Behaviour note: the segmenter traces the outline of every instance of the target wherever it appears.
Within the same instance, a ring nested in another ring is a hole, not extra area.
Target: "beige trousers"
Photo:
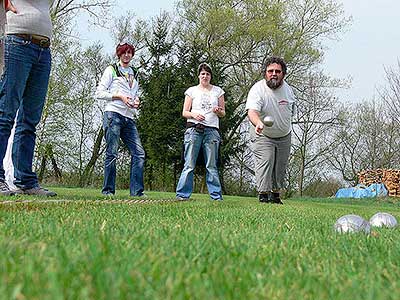
[[[252,127],[250,129],[251,147],[254,157],[255,171],[257,190],[259,193],[263,193],[273,191],[278,191],[284,187],[284,183],[286,170],[290,153],[291,143],[291,134],[278,138],[270,138],[264,135],[257,135]]]

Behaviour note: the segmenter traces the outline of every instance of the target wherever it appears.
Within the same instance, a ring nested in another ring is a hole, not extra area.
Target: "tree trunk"
[[[38,181],[41,182],[43,180],[45,171],[46,169],[47,157],[46,153],[43,153],[43,154],[40,165],[39,169],[37,173],[38,175]]]
[[[101,154],[101,147],[102,141],[104,134],[103,128],[101,127],[100,126],[93,148],[91,157],[89,161],[85,167],[79,179],[79,186],[82,187],[86,186],[92,178],[93,174],[94,167],[97,161]]]
[[[174,179],[173,188],[175,192],[177,187],[178,173],[178,161],[176,160],[174,160],[173,169],[173,175]]]

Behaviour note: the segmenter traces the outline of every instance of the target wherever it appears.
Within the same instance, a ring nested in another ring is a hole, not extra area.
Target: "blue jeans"
[[[221,186],[217,166],[218,152],[220,141],[220,136],[218,130],[211,128],[205,128],[204,133],[197,132],[195,128],[194,127],[186,129],[184,137],[184,147],[185,145],[184,155],[185,163],[177,186],[176,197],[190,198],[193,190],[193,180],[197,157],[201,148],[203,149],[203,155],[206,167],[206,183],[211,199],[222,199]]]
[[[0,80],[0,161],[2,162],[5,155],[7,144],[17,111],[16,129],[14,139],[12,151],[12,156],[14,167],[15,185],[23,189],[27,189],[39,186],[36,174],[32,170],[32,164],[34,153],[36,134],[36,126],[40,121],[46,97],[51,67],[51,54],[49,48],[42,48],[24,39],[11,35],[5,37],[5,46],[4,61],[5,65],[3,74]],[[5,172],[1,162],[0,175],[0,180],[4,180]]]
[[[145,158],[145,153],[141,143],[135,121],[120,114],[115,112],[106,111],[104,114],[103,125],[105,133],[106,147],[105,165],[104,174],[104,182],[102,192],[104,194],[115,194],[116,168],[116,161],[118,156],[119,140],[121,139],[127,147],[131,155],[130,182],[130,196],[142,196],[144,189],[143,171]]]

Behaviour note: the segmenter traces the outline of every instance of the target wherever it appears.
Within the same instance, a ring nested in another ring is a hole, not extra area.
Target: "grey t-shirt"
[[[290,133],[292,129],[291,120],[294,109],[295,101],[295,97],[292,88],[284,81],[282,85],[278,89],[274,90],[268,87],[264,78],[254,84],[251,88],[248,95],[246,105],[246,109],[253,109],[259,112],[261,120],[266,116],[270,116],[273,118],[274,122],[272,127],[268,127],[264,126],[263,134],[269,137],[274,138],[283,137]]]
[[[50,17],[50,6],[53,0],[11,0],[18,13],[16,14],[12,12],[7,12],[6,34],[32,34],[39,35],[51,38],[52,32],[52,25]]]

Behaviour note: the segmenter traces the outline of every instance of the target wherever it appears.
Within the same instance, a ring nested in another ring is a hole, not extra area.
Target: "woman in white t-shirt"
[[[219,87],[211,84],[212,70],[210,66],[206,63],[201,63],[198,68],[198,72],[199,84],[186,90],[182,116],[187,119],[187,127],[184,137],[184,157],[185,163],[177,187],[176,196],[177,200],[188,200],[192,194],[194,170],[196,165],[196,161],[200,151],[202,151],[206,168],[206,182],[209,193],[212,200],[222,200],[222,194],[217,165],[219,147],[221,138],[219,132],[219,118],[224,117],[225,113],[224,91]]]

